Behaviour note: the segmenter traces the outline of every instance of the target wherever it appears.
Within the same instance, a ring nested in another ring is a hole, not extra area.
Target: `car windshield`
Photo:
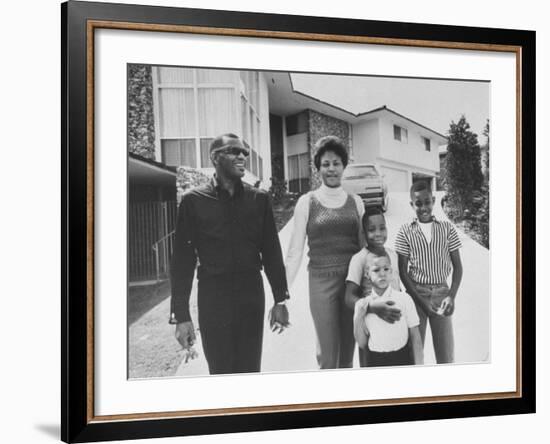
[[[378,177],[378,173],[374,167],[370,165],[366,165],[364,166],[348,166],[345,170],[343,176],[344,179],[358,179],[367,178]]]

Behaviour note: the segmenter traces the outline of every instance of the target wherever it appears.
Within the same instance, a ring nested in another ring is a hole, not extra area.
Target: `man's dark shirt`
[[[215,178],[209,183],[184,193],[179,206],[171,271],[171,282],[172,290],[170,323],[190,321],[189,300],[195,269],[198,260],[198,279],[208,279],[227,274],[256,272],[264,268],[273,292],[275,302],[280,302],[288,298],[287,283],[280,244],[274,220],[270,197],[267,192],[242,183],[237,185],[233,196],[219,186]]]

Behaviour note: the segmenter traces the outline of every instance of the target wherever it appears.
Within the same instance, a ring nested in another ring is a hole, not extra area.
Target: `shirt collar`
[[[344,191],[342,186],[340,186],[335,188],[329,187],[322,183],[318,190],[324,195],[329,196],[336,197],[345,194],[345,191]]]
[[[215,173],[212,177],[211,181],[211,185],[214,190],[219,197],[220,193],[221,192],[226,194],[230,194],[223,188],[222,188],[216,176],[216,174]],[[241,195],[244,189],[243,183],[240,179],[235,185],[235,196]]]
[[[392,288],[391,283],[390,283],[382,295],[378,295],[373,289],[372,294],[372,299],[376,299],[381,298],[388,297],[390,296],[392,292]]]
[[[436,218],[436,216],[432,214],[431,221],[431,222],[440,223],[440,220]],[[419,221],[417,217],[416,216],[413,220],[413,224],[419,225]]]

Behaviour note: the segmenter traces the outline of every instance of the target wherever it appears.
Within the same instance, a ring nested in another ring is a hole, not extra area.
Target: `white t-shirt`
[[[433,222],[425,223],[418,222],[418,225],[422,231],[425,237],[427,242],[430,243],[432,238],[432,230]]]
[[[381,300],[385,301],[392,300],[395,302],[395,306],[401,310],[402,315],[399,321],[392,323],[386,322],[377,315],[373,313],[367,313],[365,319],[365,323],[369,333],[369,339],[368,346],[371,351],[380,352],[388,352],[400,350],[407,344],[409,336],[409,329],[419,325],[419,319],[414,302],[410,296],[406,293],[394,290],[390,285],[386,290],[383,295],[379,296],[374,292],[369,297],[370,300]]]
[[[370,295],[372,286],[367,273],[367,266],[366,268],[368,250],[366,248],[362,248],[359,252],[354,255],[351,260],[348,269],[346,280],[352,282],[361,287],[362,296],[366,296]],[[389,248],[385,248],[385,249],[389,256],[392,268],[392,279],[391,284],[394,289],[399,291],[401,289],[398,268],[398,258],[395,251]]]

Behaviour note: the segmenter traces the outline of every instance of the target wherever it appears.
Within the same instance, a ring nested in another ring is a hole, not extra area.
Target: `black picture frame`
[[[535,32],[530,31],[299,16],[69,1],[61,5],[62,41],[62,128],[62,276],[62,388],[61,435],[64,442],[84,442],[299,428],[498,415],[535,413],[535,297],[520,297],[535,293]],[[93,73],[93,49],[89,46],[94,30],[105,25],[132,29],[139,24],[154,25],[170,32],[177,32],[177,26],[233,30],[239,35],[262,33],[283,38],[298,38],[295,34],[336,41],[369,38],[371,43],[458,48],[472,44],[489,48],[501,45],[515,48],[518,56],[519,99],[517,115],[519,132],[517,143],[518,211],[517,256],[518,286],[518,388],[516,392],[462,400],[453,399],[410,403],[388,402],[384,405],[334,405],[303,409],[299,406],[289,406],[285,409],[241,410],[226,416],[219,413],[188,417],[153,415],[134,418],[98,418],[93,415],[93,359],[93,275],[93,120],[93,91],[89,83]]]

